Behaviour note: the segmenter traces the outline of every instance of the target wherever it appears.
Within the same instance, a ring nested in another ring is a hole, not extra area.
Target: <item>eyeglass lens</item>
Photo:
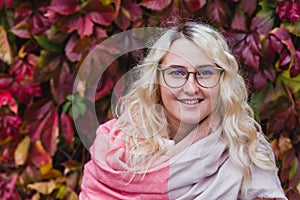
[[[214,66],[204,66],[198,67],[196,71],[194,72],[188,72],[184,67],[176,66],[172,66],[162,70],[164,74],[163,74],[166,84],[171,87],[181,87],[186,83],[188,79],[190,74],[193,74],[197,81],[200,86],[207,88],[213,87],[218,83],[222,69]]]

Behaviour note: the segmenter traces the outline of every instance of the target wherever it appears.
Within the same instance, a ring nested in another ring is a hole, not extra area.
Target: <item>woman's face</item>
[[[171,126],[179,127],[182,123],[195,125],[203,121],[210,121],[211,117],[211,113],[215,110],[219,94],[219,83],[211,88],[204,88],[199,85],[195,79],[193,74],[190,74],[184,86],[177,88],[172,88],[165,84],[162,71],[160,73],[159,80],[162,103],[166,111],[168,120]],[[169,50],[162,61],[160,68],[164,69],[171,66],[177,66],[184,67],[189,72],[195,72],[198,67],[203,65],[216,66],[206,53],[199,48],[192,42],[185,39],[179,39],[173,42]]]

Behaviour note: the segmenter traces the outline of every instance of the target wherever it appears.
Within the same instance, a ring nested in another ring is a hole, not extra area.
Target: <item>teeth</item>
[[[187,104],[192,104],[190,105],[195,104],[196,104],[200,102],[200,100],[196,100],[198,99],[194,100],[178,100],[181,102]]]

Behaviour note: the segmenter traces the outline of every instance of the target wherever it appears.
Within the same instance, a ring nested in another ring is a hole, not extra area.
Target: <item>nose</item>
[[[188,78],[187,81],[183,87],[183,91],[188,94],[192,94],[190,95],[197,94],[200,90],[200,86],[197,81],[194,74],[192,73],[190,73]]]

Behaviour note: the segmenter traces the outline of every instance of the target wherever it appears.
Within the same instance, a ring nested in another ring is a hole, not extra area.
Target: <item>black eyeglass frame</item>
[[[220,71],[218,81],[214,84],[216,85],[210,86],[212,87],[203,86],[200,84],[196,76],[197,71],[193,72],[190,72],[185,69],[187,73],[187,76],[185,78],[186,80],[183,85],[179,86],[180,87],[175,87],[171,86],[166,82],[165,77],[165,71],[171,68],[173,68],[177,66],[170,66],[162,69],[163,68],[157,67],[158,72],[159,71],[162,72],[164,81],[168,87],[169,86],[171,88],[180,88],[184,86],[187,82],[187,81],[189,78],[190,74],[194,74],[194,78],[198,84],[200,86],[207,89],[212,88],[216,86],[220,80],[221,76],[225,70],[222,68],[218,66],[209,65],[205,65],[203,66],[199,66],[196,68],[206,67],[210,67],[215,68]],[[177,67],[181,67],[182,66],[178,66]],[[183,66],[182,68],[184,68]]]

